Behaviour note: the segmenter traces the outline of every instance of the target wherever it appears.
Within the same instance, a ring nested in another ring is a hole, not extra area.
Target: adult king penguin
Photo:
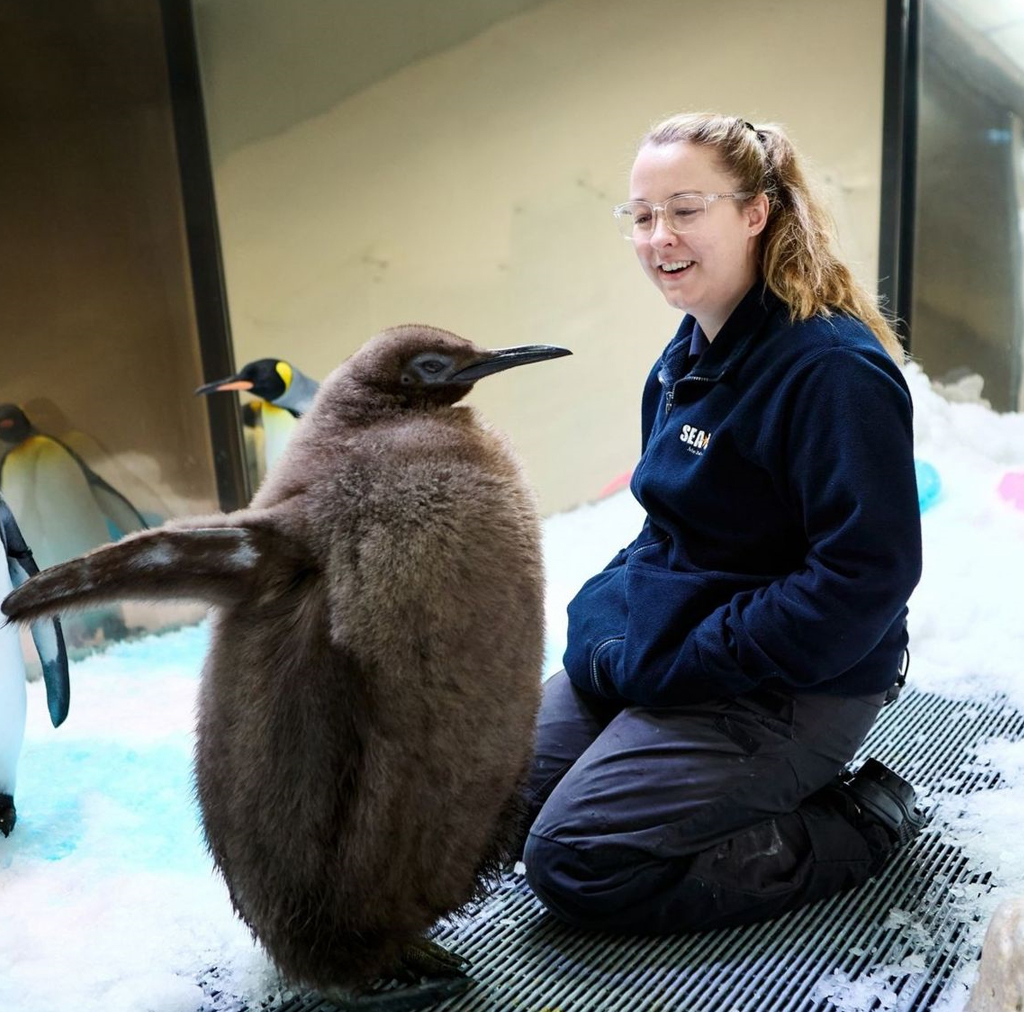
[[[507,856],[518,831],[519,790],[530,762],[543,652],[543,588],[539,517],[535,498],[508,443],[460,401],[478,379],[507,368],[569,354],[565,349],[537,345],[488,352],[444,330],[409,324],[377,335],[327,378],[282,460],[245,510],[173,523],[135,535],[37,576],[5,599],[3,613],[22,621],[95,602],[129,596],[201,598],[216,604],[199,697],[195,775],[207,844],[227,883],[235,909],[289,979],[324,990],[334,1001],[377,976],[415,976],[449,955],[422,937],[432,924],[476,897]],[[349,1000],[348,1007],[400,1007],[391,1003],[424,997],[410,988]],[[462,989],[468,977],[436,985]]]
[[[0,486],[41,569],[71,559],[93,548],[148,526],[141,514],[128,499],[93,470],[71,446],[56,437],[39,431],[16,404],[0,404]],[[118,609],[107,609],[76,617],[65,625],[65,634],[73,647],[93,643],[98,636],[115,639],[126,631],[123,618]]]
[[[5,623],[0,629],[0,833],[7,837],[16,823],[15,793],[17,768],[23,740],[26,714],[26,674],[17,627]],[[62,723],[68,713],[70,694],[67,656],[59,620],[38,620],[32,626],[32,636],[41,662],[51,720],[55,728]],[[14,587],[23,583],[38,571],[11,510],[0,494],[0,540],[4,549],[5,565],[0,566],[0,595],[5,595]]]
[[[69,559],[112,539],[148,527],[145,519],[129,500],[94,471],[73,448],[58,438],[39,431],[16,404],[0,404],[0,442],[4,448],[0,461],[0,487],[15,513],[40,565],[44,567]]]
[[[195,394],[208,394],[224,391],[240,391],[249,393],[261,399],[253,412],[259,423],[254,429],[262,446],[255,450],[257,461],[256,473],[258,482],[281,458],[295,427],[297,419],[310,410],[319,384],[286,361],[265,357],[248,363],[233,376],[211,382],[198,387]]]

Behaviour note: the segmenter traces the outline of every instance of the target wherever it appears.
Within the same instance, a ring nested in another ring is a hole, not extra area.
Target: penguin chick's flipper
[[[49,714],[54,727],[60,726],[68,714],[70,702],[70,682],[66,647],[59,619],[40,619],[32,623],[31,634],[41,663]],[[6,502],[0,496],[0,524],[7,551],[8,566],[12,587],[18,588],[39,572],[38,567]]]
[[[69,562],[47,568],[8,595],[0,607],[4,615],[19,622],[32,621],[47,615],[125,599],[144,600],[184,599],[231,605],[252,595],[258,573],[272,547],[269,533],[244,527],[191,528],[164,528],[138,533],[113,544],[103,546]]]
[[[13,829],[16,823],[16,811],[13,798],[10,794],[0,793],[0,832],[6,838]]]

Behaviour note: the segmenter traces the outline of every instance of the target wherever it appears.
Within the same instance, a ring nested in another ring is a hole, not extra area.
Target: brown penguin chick
[[[41,573],[5,599],[3,612],[21,621],[106,599],[196,597],[215,604],[199,696],[195,775],[206,840],[238,912],[288,979],[329,991],[388,974],[434,923],[478,896],[517,835],[518,793],[530,761],[543,651],[543,588],[539,514],[534,496],[507,441],[459,401],[478,378],[508,367],[570,353],[543,345],[489,352],[435,327],[403,326],[382,332],[329,376],[292,437],[288,454],[269,475],[248,509],[170,523]]]

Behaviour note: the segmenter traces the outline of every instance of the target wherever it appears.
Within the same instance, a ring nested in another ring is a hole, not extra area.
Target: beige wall
[[[468,41],[416,61],[280,133],[244,144],[217,160],[215,174],[236,361],[276,354],[319,379],[379,328],[406,321],[436,323],[490,347],[539,342],[568,345],[575,357],[510,372],[481,383],[471,400],[518,445],[548,513],[594,498],[606,483],[633,466],[639,449],[638,408],[642,380],[676,326],[678,314],[662,303],[613,227],[609,207],[623,197],[636,138],[654,121],[675,111],[709,109],[784,123],[830,194],[845,251],[863,280],[875,284],[880,184],[884,31],[884,0],[718,0],[553,0],[492,26]],[[207,97],[224,75],[210,62],[225,44],[199,35]],[[308,60],[331,60],[332,39],[325,29],[321,47],[304,54]],[[218,28],[244,47],[246,32],[222,19]],[[288,86],[278,67],[271,87]],[[247,97],[250,107],[261,100],[256,87]]]

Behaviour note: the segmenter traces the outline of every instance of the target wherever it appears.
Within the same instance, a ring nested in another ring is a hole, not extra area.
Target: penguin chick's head
[[[200,386],[194,393],[199,394],[207,394],[220,391],[245,391],[272,403],[284,395],[291,385],[294,370],[287,362],[270,358],[264,358],[247,363],[235,375]]]
[[[554,346],[534,345],[495,350],[484,349],[448,331],[425,325],[402,325],[385,330],[371,339],[334,373],[350,395],[353,382],[372,395],[406,407],[453,404],[465,396],[479,378],[516,366],[571,354],[568,349]]]
[[[15,447],[34,433],[34,428],[20,407],[12,403],[0,404],[0,440]]]

